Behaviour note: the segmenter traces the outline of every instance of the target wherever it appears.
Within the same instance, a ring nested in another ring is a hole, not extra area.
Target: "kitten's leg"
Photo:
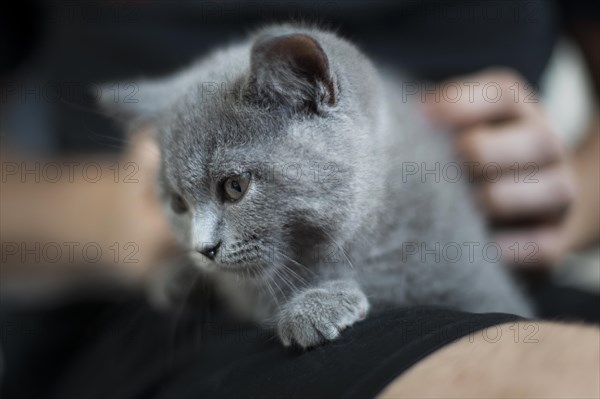
[[[280,312],[278,324],[278,334],[284,345],[288,346],[294,343],[304,348],[308,348],[338,337],[342,330],[365,318],[369,308],[369,304],[366,296],[354,281],[346,280],[336,280],[324,283],[314,288],[307,289],[299,293],[288,302]]]

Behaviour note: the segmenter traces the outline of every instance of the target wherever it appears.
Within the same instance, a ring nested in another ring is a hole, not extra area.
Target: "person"
[[[3,331],[1,348],[5,351],[6,368],[0,388],[5,397],[23,396],[104,397],[272,396],[483,396],[598,396],[598,328],[537,320],[528,322],[511,315],[473,315],[438,309],[404,309],[378,316],[356,326],[337,343],[293,356],[254,328],[223,321],[209,309],[201,319],[184,311],[183,319],[155,312],[124,293],[108,300],[86,299],[55,309],[24,309],[15,303],[2,311]],[[536,185],[509,178],[494,182],[479,179],[476,188],[479,203],[492,223],[510,226],[497,232],[496,240],[510,256],[506,263],[519,268],[555,267],[567,253],[598,241],[599,151],[598,108],[588,122],[584,141],[574,150],[561,143],[540,102],[526,102],[527,92],[492,103],[475,91],[476,97],[451,101],[443,96],[427,95],[423,105],[432,118],[455,129],[457,150],[465,160],[482,165],[494,163],[512,177],[513,165],[537,164]],[[177,250],[152,189],[159,155],[151,138],[151,125],[136,133],[128,152],[121,156],[120,165],[132,162],[139,167],[138,184],[114,184],[114,174],[105,175],[93,185],[77,174],[74,182],[20,184],[18,173],[8,175],[2,182],[2,235],[13,241],[30,240],[33,229],[39,240],[96,242],[106,249],[114,243],[137,243],[136,263],[113,262],[114,251],[101,251],[107,257],[98,264],[112,265],[114,273],[136,282],[147,277],[152,267]],[[539,79],[549,53],[539,49],[553,46],[556,27],[546,23],[556,10],[540,2],[533,2],[537,23],[520,24],[516,34],[500,24],[505,40],[485,34],[490,20],[483,19],[461,33],[467,37],[478,31],[488,40],[494,39],[498,53],[487,59],[440,63],[418,56],[403,67],[422,68],[423,77],[442,80],[435,90],[441,93],[466,82],[495,83],[505,93]],[[598,90],[598,60],[593,51],[594,37],[598,37],[598,26],[579,22],[575,34],[594,74],[594,85]],[[541,37],[538,50],[517,61],[512,51],[526,51],[528,43],[514,42],[512,35],[525,38],[527,29]],[[409,49],[408,40],[422,40],[430,52],[441,51],[434,43],[442,30],[433,30],[420,39],[402,32],[398,50]],[[432,7],[414,11],[411,4],[401,11],[417,18],[431,13]],[[17,251],[3,263],[16,265],[10,273],[24,269]],[[509,250],[512,245],[522,248],[535,242],[534,263],[529,253]],[[24,375],[36,375],[37,386],[23,386]],[[88,264],[80,251],[81,258],[64,263],[68,266]],[[24,334],[29,320],[34,320],[33,334]],[[478,6],[458,6],[457,10],[479,11]],[[571,313],[570,318],[596,320],[589,316]],[[494,65],[506,65],[501,69],[475,70]],[[439,2],[437,10],[446,10],[449,3]],[[100,160],[106,170],[113,161]],[[507,14],[513,5],[499,7]],[[9,155],[3,142],[3,161]],[[431,20],[420,29],[433,27]],[[374,13],[384,15],[385,7]],[[382,41],[373,46],[391,45]],[[328,17],[329,8],[320,12]]]

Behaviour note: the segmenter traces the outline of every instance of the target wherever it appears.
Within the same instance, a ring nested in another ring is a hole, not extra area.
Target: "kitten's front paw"
[[[365,318],[369,308],[369,304],[365,295],[355,284],[341,281],[327,284],[318,288],[311,288],[301,293],[291,300],[281,311],[278,326],[278,334],[284,345],[288,346],[295,343],[304,348],[308,348],[338,337],[342,330]]]

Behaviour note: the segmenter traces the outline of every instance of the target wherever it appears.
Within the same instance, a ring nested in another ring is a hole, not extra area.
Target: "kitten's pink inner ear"
[[[312,83],[320,82],[324,84],[328,93],[327,104],[331,106],[335,105],[336,100],[333,79],[331,75],[327,56],[317,41],[308,35],[300,34],[293,34],[291,35],[276,37],[259,44],[254,51],[262,55],[263,60],[270,64],[286,63],[290,67],[294,73],[306,79]]]

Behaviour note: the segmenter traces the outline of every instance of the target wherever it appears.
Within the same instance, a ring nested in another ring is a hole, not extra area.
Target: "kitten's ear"
[[[132,129],[147,123],[151,123],[159,118],[163,112],[169,108],[195,81],[194,69],[168,77],[164,79],[150,80],[128,81],[104,84],[99,87],[99,104],[105,112],[127,128]]]
[[[252,48],[251,55],[251,69],[248,90],[254,100],[271,105],[282,105],[294,110],[307,109],[313,112],[321,112],[335,105],[337,101],[337,84],[327,56],[320,44],[311,36],[304,34],[290,34],[278,36],[270,36],[259,38]]]

